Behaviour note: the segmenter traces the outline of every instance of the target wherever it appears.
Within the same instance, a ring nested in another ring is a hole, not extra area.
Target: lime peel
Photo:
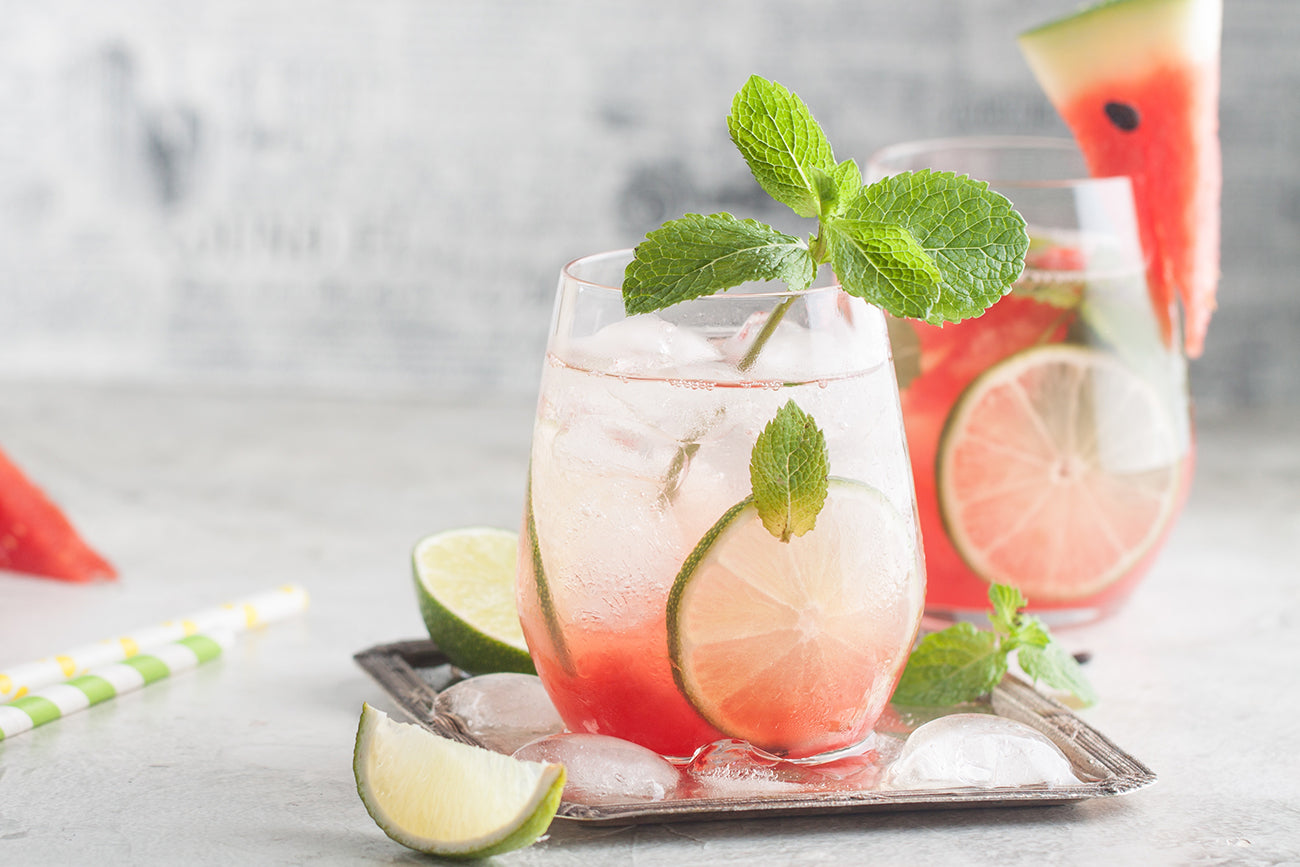
[[[566,777],[564,765],[524,761],[441,737],[418,726],[392,721],[385,713],[364,703],[354,749],[354,772],[358,793],[371,817],[390,838],[414,850],[450,858],[481,858],[528,846],[544,834],[559,808]]]

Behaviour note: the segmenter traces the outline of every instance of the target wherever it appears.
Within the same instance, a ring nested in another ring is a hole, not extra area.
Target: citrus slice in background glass
[[[431,638],[455,665],[473,674],[507,671],[535,673],[519,622],[515,598],[518,534],[500,529],[476,527],[445,531],[422,539],[415,547],[412,560],[420,611]]]
[[[688,557],[670,593],[667,614],[670,653],[678,686],[700,715],[720,731],[773,753],[799,758],[850,746],[864,738],[885,706],[914,637],[922,608],[923,585],[911,526],[879,491],[865,484],[832,477],[824,506],[812,530],[783,544],[766,530],[751,499],[737,504],[714,525]]]
[[[1067,601],[1092,595],[1122,578],[1156,543],[1174,513],[1181,479],[1181,442],[1164,401],[1154,388],[1112,356],[1083,346],[1058,344],[1029,349],[1007,358],[978,377],[961,396],[948,419],[939,444],[936,470],[939,505],[949,537],[968,566],[986,581],[1017,586],[1031,602]]]
[[[558,808],[566,778],[562,764],[528,762],[444,738],[415,725],[393,722],[386,714],[364,704],[354,749],[354,771],[358,792],[370,815],[388,836],[403,845],[422,852],[456,858],[481,858],[528,846],[546,831]]]

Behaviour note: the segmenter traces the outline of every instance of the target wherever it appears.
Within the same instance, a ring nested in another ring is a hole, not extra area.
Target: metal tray
[[[961,788],[912,790],[814,791],[756,797],[714,798],[693,797],[653,802],[591,805],[564,800],[556,816],[584,822],[620,824],[714,820],[758,816],[828,814],[900,810],[1053,805],[1124,794],[1154,783],[1156,774],[1060,704],[1011,674],[991,694],[984,710],[1029,725],[1048,737],[1065,753],[1082,784],[1063,786],[1038,785],[1010,788]],[[468,733],[458,719],[435,708],[437,692],[464,677],[430,640],[411,640],[376,646],[353,655],[355,660],[417,724],[441,736],[484,747]]]

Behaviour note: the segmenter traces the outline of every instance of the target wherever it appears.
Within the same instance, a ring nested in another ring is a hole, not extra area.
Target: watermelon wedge
[[[116,570],[84,541],[61,510],[0,449],[0,569],[75,582],[109,580],[116,577]]]
[[[1217,126],[1223,0],[1111,0],[1021,34],[1018,43],[1037,80],[1071,130],[1094,176],[1129,175],[1133,181],[1142,241],[1150,259],[1148,274],[1151,294],[1169,343],[1174,339],[1178,297],[1182,300],[1186,350],[1191,357],[1201,354],[1208,323],[1214,309],[1219,270],[1221,160]]]

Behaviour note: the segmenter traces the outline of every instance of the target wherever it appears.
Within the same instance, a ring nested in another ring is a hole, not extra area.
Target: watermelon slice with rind
[[[1018,44],[1043,90],[1070,128],[1094,176],[1128,175],[1132,178],[1143,244],[1150,258],[1148,273],[1151,295],[1168,341],[1173,342],[1179,297],[1183,305],[1185,342],[1188,355],[1199,356],[1214,306],[1219,273],[1221,161],[1217,124],[1223,0],[1111,0],[1021,34]]]
[[[87,544],[59,507],[0,449],[0,569],[75,582],[87,582],[113,579],[117,574],[113,566]]]

